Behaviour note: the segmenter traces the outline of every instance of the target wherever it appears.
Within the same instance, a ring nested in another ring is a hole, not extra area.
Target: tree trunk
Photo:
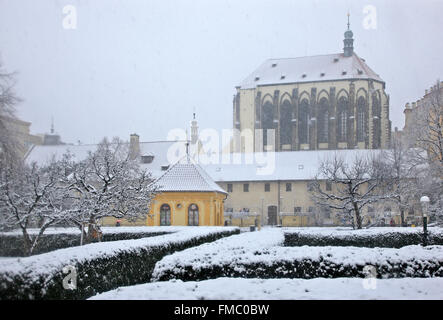
[[[29,235],[25,227],[22,227],[23,239],[23,252],[24,256],[30,256],[31,254],[31,240]]]
[[[362,229],[362,220],[361,215],[359,211],[357,203],[353,203],[355,214],[356,221],[357,227],[357,229]]]
[[[404,227],[406,226],[404,215],[404,209],[402,209],[400,210],[401,222],[401,226]]]

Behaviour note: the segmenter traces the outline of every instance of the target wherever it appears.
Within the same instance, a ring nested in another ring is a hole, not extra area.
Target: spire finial
[[[350,15],[349,10],[347,14],[348,20],[347,27],[348,27],[344,34],[345,37],[344,42],[344,56],[347,57],[351,57],[353,54],[353,34],[351,30],[350,29],[350,23],[349,19]]]
[[[54,119],[52,115],[51,120],[51,134],[54,134]]]
[[[347,14],[348,19],[348,23],[347,24],[348,30],[350,30],[350,20],[349,22],[350,15],[349,10]]]

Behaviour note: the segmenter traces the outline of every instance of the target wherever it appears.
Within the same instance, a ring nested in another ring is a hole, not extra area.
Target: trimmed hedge
[[[155,279],[157,281],[167,281],[173,279],[179,279],[185,281],[199,281],[224,277],[257,278],[267,279],[278,278],[295,278],[310,279],[319,277],[324,278],[357,277],[364,278],[366,275],[363,269],[366,265],[344,265],[336,264],[324,259],[317,260],[303,259],[304,260],[284,261],[276,261],[272,264],[260,263],[242,264],[216,265],[195,270],[190,266],[184,267],[180,272],[170,269],[164,272]],[[377,271],[377,278],[389,278],[418,277],[422,278],[443,276],[443,262],[438,262],[428,261],[423,268],[420,261],[413,263],[395,263],[383,265],[374,265]]]
[[[153,274],[153,281],[166,281],[174,279],[179,279],[185,281],[199,281],[224,277],[259,278],[265,279],[278,278],[297,278],[310,279],[314,278],[365,277],[364,267],[370,265],[376,268],[377,278],[426,277],[443,277],[443,248],[439,246],[424,248],[417,246],[412,246],[401,249],[338,248],[328,247],[315,249],[307,247],[297,248],[290,248],[276,247],[261,251],[254,251],[241,257],[237,252],[233,252],[231,257],[217,257],[217,253],[186,258],[188,250],[167,257],[158,263]],[[388,250],[385,254],[381,250]],[[413,255],[417,251],[417,258]]]
[[[329,234],[324,232],[284,232],[285,239],[284,246],[345,246],[364,247],[373,248],[377,247],[388,248],[400,248],[405,246],[422,244],[423,240],[423,233],[418,231],[404,232],[388,231],[390,232],[376,232],[371,233],[364,229],[362,234],[356,229],[351,231],[338,231]],[[443,232],[433,231],[429,231],[427,239],[429,245],[443,245]]]
[[[80,245],[80,233],[77,234],[73,233],[58,233],[56,234],[43,234],[33,252],[33,255],[40,254],[60,249],[78,246]],[[9,257],[18,257],[23,256],[23,236],[20,234],[14,234],[10,235],[0,234],[0,256]],[[103,233],[102,242],[113,241],[137,239],[167,234],[170,232],[120,232],[112,233]]]
[[[239,228],[217,228],[195,227],[202,230],[192,229],[154,238],[104,243],[89,244],[82,247],[64,249],[15,261],[16,265],[12,265],[5,261],[3,269],[0,263],[0,299],[85,299],[96,294],[123,286],[126,286],[149,282],[156,263],[166,255],[224,237],[239,233]],[[63,273],[62,268],[68,265],[73,265],[77,271],[77,290],[65,290],[62,284],[66,274]]]

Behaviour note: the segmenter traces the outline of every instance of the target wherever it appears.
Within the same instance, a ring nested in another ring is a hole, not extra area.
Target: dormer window
[[[169,169],[169,165],[162,165],[161,168],[162,171],[165,171]]]
[[[303,73],[302,76],[302,78],[306,78],[307,74],[306,76],[306,73]]]
[[[359,75],[363,74],[363,71],[360,69],[357,70]]]
[[[347,73],[346,69],[345,71],[344,69],[342,72],[342,75],[346,75]]]
[[[261,78],[257,76],[256,76],[255,79],[255,81],[257,81]]]
[[[339,61],[339,59],[338,58],[334,58],[333,62],[335,63]]]
[[[152,163],[154,158],[154,156],[152,155],[142,155],[141,158],[141,163],[146,164]]]
[[[277,63],[272,63],[272,68],[276,67],[277,65]]]
[[[326,76],[325,75],[325,72],[321,72],[320,75],[322,77]]]
[[[284,80],[286,76],[283,74],[282,74],[280,79],[283,80]]]

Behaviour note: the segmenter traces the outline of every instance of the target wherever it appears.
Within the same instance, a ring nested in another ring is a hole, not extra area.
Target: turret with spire
[[[350,24],[349,19],[350,15],[348,11],[347,18],[348,16],[347,31],[344,33],[345,39],[343,40],[344,44],[344,49],[343,47],[345,57],[349,57],[353,55],[353,33],[350,29]]]
[[[191,144],[193,144],[197,143],[198,139],[198,124],[196,119],[195,116],[196,115],[194,111],[193,116],[193,120],[191,122]]]

